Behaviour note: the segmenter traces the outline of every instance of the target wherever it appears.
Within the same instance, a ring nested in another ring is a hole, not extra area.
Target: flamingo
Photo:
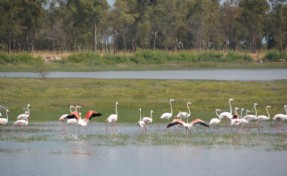
[[[247,115],[249,115],[247,114],[251,111],[247,110],[246,111],[246,115],[245,116],[241,118],[241,128],[243,128],[243,126],[248,124],[249,122],[249,120],[245,118],[243,118]],[[241,114],[241,116],[242,116],[242,115]]]
[[[241,118],[241,116],[240,117],[237,111],[241,108],[235,107],[235,112],[233,116],[232,119],[238,119]],[[241,114],[241,115],[243,115]]]
[[[90,120],[94,117],[102,116],[102,114],[93,110],[89,110],[86,114],[84,119],[80,118],[79,120],[78,118],[78,125],[83,126],[87,126],[89,121]]]
[[[77,124],[79,119],[81,119],[81,112],[75,111],[71,112],[66,118],[67,118],[67,124]]]
[[[30,104],[27,104],[27,110],[24,112],[26,113],[20,114],[17,116],[17,120],[23,119],[24,120],[28,119],[30,115]]]
[[[265,121],[266,121],[270,119],[270,115],[268,109],[272,107],[268,105],[266,107],[267,116],[265,115],[258,115],[255,120],[258,120],[261,124],[261,128],[263,128],[263,126],[262,122]]]
[[[8,118],[8,114],[9,110],[7,108],[6,110],[6,118],[0,118],[0,124],[2,125],[6,125],[7,124],[9,119]]]
[[[167,129],[168,128],[172,126],[180,124],[181,125],[187,130],[190,132],[191,132],[191,128],[195,125],[198,124],[202,125],[206,127],[209,127],[209,125],[202,120],[200,119],[196,119],[192,121],[189,123],[187,123],[180,119],[175,119],[167,125]]]
[[[209,123],[210,127],[211,125],[215,126],[217,125],[221,122],[221,118],[220,120],[218,112],[222,111],[220,109],[216,109],[215,111],[215,115],[216,114],[218,118],[212,118]]]
[[[278,122],[283,122],[281,121],[287,120],[287,105],[284,105],[284,107],[286,114],[282,114],[282,113],[274,115],[273,118],[273,120],[276,120],[277,122],[275,126],[276,127],[277,127],[281,124],[278,124]]]
[[[14,122],[13,125],[14,126],[27,126],[28,124],[28,117],[25,121],[25,119],[21,119]]]
[[[112,123],[112,124],[114,128],[115,131],[116,129],[115,123],[118,119],[118,112],[117,107],[119,103],[117,101],[115,104],[115,114],[108,115],[110,116],[107,118],[106,129],[107,130],[108,130],[107,125],[107,123]]]
[[[247,120],[249,121],[254,120],[255,120],[257,116],[257,110],[256,105],[257,107],[258,103],[254,103],[254,105],[255,115],[251,114],[247,114],[242,118]]]
[[[139,108],[140,114],[140,120],[138,121],[139,129],[139,131],[142,127],[143,128],[146,130],[146,126],[144,121],[142,120],[141,115],[141,108]]]
[[[152,117],[153,111],[152,109],[150,112],[150,117],[143,117],[142,120],[143,122],[144,120],[145,124],[149,124],[152,123],[153,119]]]
[[[219,118],[220,119],[225,118],[232,119],[233,115],[232,114],[232,107],[231,102],[234,101],[231,97],[229,100],[229,102],[230,112],[224,112],[220,113]]]
[[[182,119],[187,119],[188,121],[189,116],[190,118],[191,113],[189,105],[193,105],[192,104],[191,102],[187,102],[187,106],[188,112],[182,112],[180,111],[177,115],[176,117]]]
[[[67,120],[67,116],[70,114],[64,114],[59,117],[59,121],[66,121]],[[70,108],[70,113],[74,112],[73,111],[72,108],[75,108],[75,106],[71,105]]]
[[[171,110],[170,114],[169,112],[167,112],[162,114],[160,118],[161,119],[167,119],[169,123],[169,120],[172,116],[173,115],[172,102],[176,101],[174,99],[170,99],[169,102]]]
[[[241,118],[243,114],[244,109],[242,107],[241,112],[241,116],[238,115],[237,110],[240,108],[236,107],[235,110],[236,114],[235,112],[234,118],[231,119],[231,126],[237,126],[239,130],[239,126],[242,122],[242,118]]]

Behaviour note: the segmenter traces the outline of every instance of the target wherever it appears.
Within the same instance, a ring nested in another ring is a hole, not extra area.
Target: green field
[[[126,122],[135,123],[139,118],[139,108],[142,108],[142,116],[148,116],[151,109],[154,111],[154,122],[162,122],[159,117],[162,113],[170,111],[169,102],[169,98],[174,98],[176,101],[173,105],[174,114],[180,111],[187,111],[186,102],[189,101],[193,103],[191,107],[191,114],[192,118],[200,118],[207,120],[216,116],[214,112],[216,108],[229,111],[228,100],[231,96],[234,100],[233,107],[241,107],[253,111],[253,102],[259,103],[258,110],[258,114],[266,114],[265,108],[267,104],[272,106],[271,115],[278,113],[284,112],[283,105],[287,103],[287,81],[278,81],[256,82],[252,81],[246,82],[204,81],[180,80],[120,80],[98,79],[30,79],[0,78],[0,85],[1,93],[0,104],[9,108],[10,112],[9,121],[14,121],[19,113],[23,113],[27,103],[31,104],[31,115],[30,121],[40,122],[43,121],[57,121],[60,115],[69,112],[69,105],[78,105],[82,106],[81,112],[83,114],[90,109],[103,113],[103,117],[98,118],[97,121],[104,121],[108,115],[114,112],[115,101],[119,102],[118,110],[119,112],[119,118],[118,122]],[[4,117],[5,112],[1,111]]]

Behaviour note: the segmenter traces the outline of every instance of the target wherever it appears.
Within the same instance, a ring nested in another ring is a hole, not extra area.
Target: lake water
[[[105,132],[103,123],[93,123],[89,124],[88,129],[80,131],[81,135],[75,135],[71,126],[66,127],[66,131],[62,131],[63,126],[55,122],[45,122],[43,123],[33,123],[26,129],[14,128],[11,132],[11,126],[0,126],[1,137],[0,144],[0,165],[1,175],[5,176],[16,175],[18,176],[35,175],[71,176],[76,175],[91,176],[100,175],[110,176],[117,175],[136,176],[157,175],[175,175],[179,176],[188,175],[206,176],[207,175],[217,176],[228,175],[253,175],[267,176],[274,175],[285,175],[287,172],[286,164],[287,152],[284,150],[269,150],[267,146],[271,143],[277,141],[276,137],[264,137],[266,134],[249,131],[242,135],[234,134],[233,138],[244,138],[244,136],[254,136],[253,140],[257,139],[264,144],[256,147],[225,145],[218,145],[211,147],[205,144],[195,145],[195,143],[187,144],[166,144],[151,145],[146,141],[142,142],[141,136],[155,135],[168,138],[173,137],[187,139],[199,140],[208,136],[211,132],[203,133],[203,131],[193,131],[193,135],[186,134],[180,129],[175,128],[167,130],[156,125],[149,127],[147,132],[140,131],[136,125],[126,124],[118,124],[118,132]],[[270,128],[266,131],[267,135],[275,130]],[[117,142],[115,141],[121,139],[124,143]],[[174,137],[173,133],[178,133]]]
[[[156,71],[113,71],[91,72],[49,72],[46,78],[88,78],[121,79],[175,79],[198,80],[221,80],[232,81],[230,80],[239,81],[259,81],[278,80],[287,79],[287,69],[229,69],[225,69],[221,70],[188,70]],[[19,77],[34,78],[38,78],[40,77],[38,73],[24,72],[0,72],[0,77],[19,78]]]

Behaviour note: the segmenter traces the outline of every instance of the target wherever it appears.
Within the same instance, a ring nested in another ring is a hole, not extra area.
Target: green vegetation
[[[50,71],[95,71],[118,70],[163,70],[186,69],[213,68],[287,68],[287,62],[282,62],[286,60],[286,53],[273,50],[259,53],[255,56],[251,54],[231,51],[226,52],[212,50],[210,51],[197,51],[199,50],[170,52],[159,50],[139,50],[132,53],[120,53],[116,54],[106,53],[84,52],[63,54],[49,53],[13,53],[15,54],[0,53],[0,68],[2,72],[7,72],[12,71],[17,72],[21,71],[28,72],[38,72],[43,78]],[[47,61],[45,58],[49,56],[58,59]],[[268,62],[260,63],[259,60],[270,61]]]
[[[1,95],[0,104],[10,108],[10,121],[14,121],[17,115],[24,112],[23,108],[25,108],[28,103],[31,104],[31,121],[57,121],[60,115],[69,112],[69,105],[81,105],[83,116],[90,108],[103,113],[103,117],[100,117],[96,120],[103,122],[109,114],[114,113],[115,101],[119,101],[119,122],[127,122],[134,123],[138,121],[139,117],[139,108],[142,108],[143,115],[149,115],[149,110],[154,109],[154,120],[156,123],[161,122],[159,118],[162,113],[171,111],[168,103],[170,97],[177,100],[173,105],[174,114],[180,111],[187,111],[186,106],[186,101],[191,101],[193,104],[191,108],[192,112],[192,117],[196,117],[208,120],[215,116],[215,108],[229,111],[228,100],[231,96],[234,100],[233,107],[243,107],[252,111],[254,102],[259,103],[258,110],[260,114],[266,114],[265,109],[266,105],[272,105],[271,115],[283,111],[283,106],[287,101],[286,97],[281,95],[287,95],[287,81],[247,82],[202,81],[178,80],[118,80],[96,79],[18,79],[0,78],[0,83]]]
[[[264,58],[264,60],[274,62],[279,62],[277,61],[286,62],[287,60],[287,52],[280,52],[277,50],[271,50],[267,52]]]

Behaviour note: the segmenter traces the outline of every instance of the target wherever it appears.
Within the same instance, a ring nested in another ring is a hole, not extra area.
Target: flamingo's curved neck
[[[115,111],[116,115],[118,115],[117,105],[118,105],[116,102]]]
[[[170,101],[171,113],[172,114],[173,114],[172,103],[171,99]]]
[[[287,117],[287,105],[284,106],[284,107],[286,114]]]
[[[150,116],[152,120],[152,115],[153,111],[150,111]]]
[[[243,113],[244,109],[242,107],[241,112],[241,117],[239,118],[243,118]]]
[[[270,119],[270,115],[268,109],[268,107],[266,107],[266,110],[268,119]]]
[[[8,121],[8,110],[6,110],[6,117]]]
[[[141,108],[139,109],[140,113],[140,122],[141,120]]]
[[[219,110],[217,108],[215,111],[216,115],[220,118],[219,116],[221,115],[218,114]]]
[[[257,116],[257,110],[256,106],[258,105],[254,104],[255,116]]]
[[[73,112],[72,108],[76,108],[74,106],[70,106],[70,113],[72,113]]]
[[[27,109],[29,114],[30,114],[30,110],[28,105],[27,104]]]
[[[189,112],[188,116],[189,115],[190,117],[191,111],[190,110],[189,103],[187,103],[187,108]]]
[[[232,109],[231,100],[229,100],[230,112],[231,115],[232,113]]]

